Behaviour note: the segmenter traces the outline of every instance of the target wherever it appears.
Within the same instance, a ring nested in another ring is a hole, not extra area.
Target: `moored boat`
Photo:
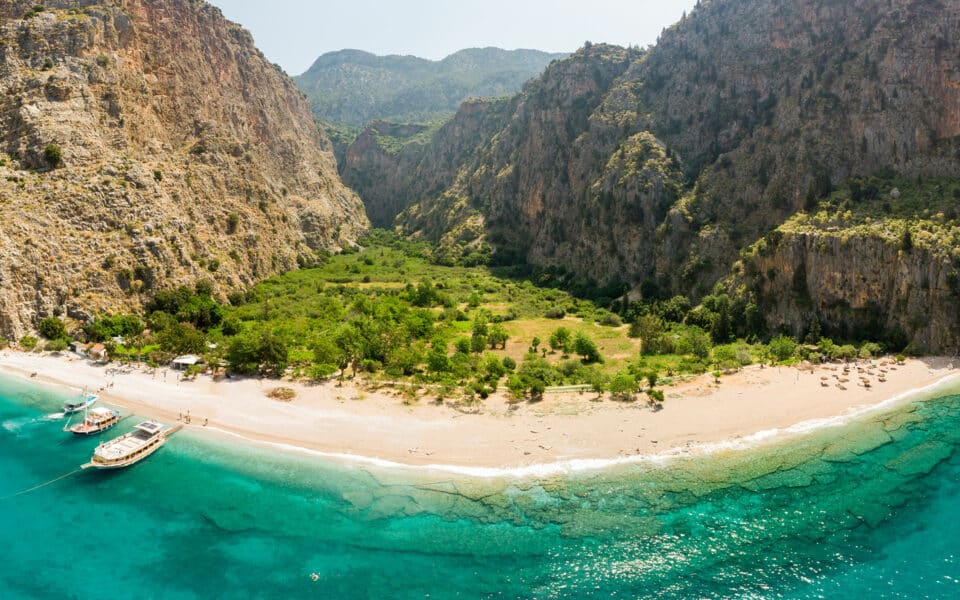
[[[100,433],[109,429],[117,425],[121,419],[119,412],[110,408],[99,407],[87,411],[83,422],[75,424],[68,430],[77,435],[92,435]]]
[[[85,469],[89,468],[106,469],[118,469],[133,465],[148,457],[166,443],[169,435],[178,430],[179,426],[165,429],[162,424],[152,421],[146,421],[137,425],[134,430],[97,447],[90,462],[81,466]]]
[[[98,399],[98,395],[89,393],[84,389],[77,400],[64,402],[63,411],[64,415],[70,415],[85,410],[95,403]]]

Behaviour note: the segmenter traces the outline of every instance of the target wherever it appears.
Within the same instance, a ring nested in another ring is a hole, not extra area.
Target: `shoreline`
[[[175,382],[175,371],[104,368],[81,359],[0,351],[0,372],[24,381],[74,390],[85,385],[100,392],[103,402],[149,417],[180,423],[179,414],[192,414],[187,431],[263,447],[282,452],[329,459],[348,464],[455,474],[477,478],[540,477],[601,470],[634,464],[661,463],[676,458],[754,448],[831,427],[841,426],[866,415],[930,396],[939,388],[960,387],[960,373],[947,358],[918,359],[888,370],[886,387],[841,390],[821,384],[837,366],[831,365],[804,370],[791,367],[748,368],[715,386],[709,376],[666,390],[668,399],[662,412],[650,411],[644,403],[625,404],[608,400],[596,402],[587,394],[554,394],[539,402],[511,410],[504,397],[493,396],[482,404],[480,414],[461,413],[447,405],[407,404],[388,393],[364,391],[352,386],[290,384],[247,379],[215,382],[204,376],[194,382]],[[282,385],[297,390],[297,398],[289,404],[266,398],[269,389]]]

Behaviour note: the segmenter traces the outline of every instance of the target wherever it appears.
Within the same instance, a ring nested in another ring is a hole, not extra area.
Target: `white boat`
[[[85,410],[95,403],[98,399],[98,395],[89,393],[84,389],[77,400],[66,402],[63,407],[63,415],[69,415]]]
[[[75,424],[69,428],[69,431],[77,435],[92,435],[100,433],[109,429],[117,425],[121,419],[119,411],[102,407],[98,407],[85,412],[85,417],[83,422]]]
[[[89,468],[106,469],[118,469],[133,465],[149,456],[166,443],[169,435],[180,429],[180,425],[165,430],[162,424],[152,421],[146,421],[137,425],[134,430],[97,447],[90,462],[81,466],[85,469]]]

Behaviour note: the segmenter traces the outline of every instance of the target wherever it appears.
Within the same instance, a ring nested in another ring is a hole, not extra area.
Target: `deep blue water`
[[[960,395],[919,402],[839,428],[830,428],[778,446],[541,480],[473,479],[449,474],[379,470],[209,441],[182,431],[145,463],[117,473],[81,472],[27,494],[12,495],[72,471],[88,459],[97,439],[75,439],[61,431],[63,421],[44,418],[57,410],[63,398],[34,387],[2,379],[0,393],[0,598],[301,598],[960,598]],[[132,417],[106,436],[117,436],[136,422]]]

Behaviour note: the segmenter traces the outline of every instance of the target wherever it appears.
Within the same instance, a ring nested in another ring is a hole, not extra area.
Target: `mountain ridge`
[[[386,162],[407,185],[396,192],[405,202],[396,223],[402,230],[440,242],[442,256],[526,263],[562,278],[624,284],[647,297],[681,294],[703,299],[720,284],[744,304],[765,307],[766,331],[783,329],[798,336],[817,318],[827,330],[864,326],[938,350],[957,346],[956,294],[936,295],[897,270],[886,271],[875,289],[886,290],[879,309],[858,291],[851,278],[818,287],[804,283],[829,280],[826,264],[844,264],[820,255],[817,244],[803,246],[803,252],[780,252],[775,276],[745,271],[740,254],[803,211],[814,212],[840,187],[869,184],[890,199],[896,178],[869,179],[872,174],[889,171],[908,179],[955,175],[960,165],[960,62],[955,33],[960,30],[960,5],[937,7],[921,2],[794,0],[790,2],[709,0],[663,34],[656,46],[645,52],[592,44],[566,60],[555,63],[510,101],[493,134],[438,167],[431,166],[447,132],[470,129],[475,109],[468,105],[410,161],[409,154],[354,153],[352,169],[368,168],[366,180],[377,181],[375,164]],[[836,246],[858,270],[873,269],[892,255],[911,262],[895,252],[869,250],[872,240]],[[942,284],[956,275],[957,257],[937,256]],[[439,192],[416,187],[433,172],[442,171],[446,187]],[[933,308],[923,316],[898,311],[896,297],[907,298],[915,313],[926,299]],[[916,230],[927,225],[920,214],[898,225]],[[884,249],[896,241],[878,230],[873,236]],[[821,233],[828,237],[847,236],[845,225]],[[854,221],[860,200],[848,197]],[[785,230],[778,243],[789,243],[795,233]],[[366,200],[371,192],[359,183],[355,187]],[[859,261],[857,246],[874,258]],[[797,300],[776,303],[777,295]]]
[[[451,116],[462,101],[472,97],[490,97],[515,93],[527,79],[537,75],[549,62],[568,56],[562,53],[550,53],[527,49],[505,50],[493,47],[463,49],[440,60],[432,60],[406,55],[379,56],[362,50],[349,49],[326,53],[318,58],[306,72],[294,78],[298,85],[311,100],[316,116],[322,121],[340,125],[363,126],[372,121],[383,120],[402,123],[431,121]]]

